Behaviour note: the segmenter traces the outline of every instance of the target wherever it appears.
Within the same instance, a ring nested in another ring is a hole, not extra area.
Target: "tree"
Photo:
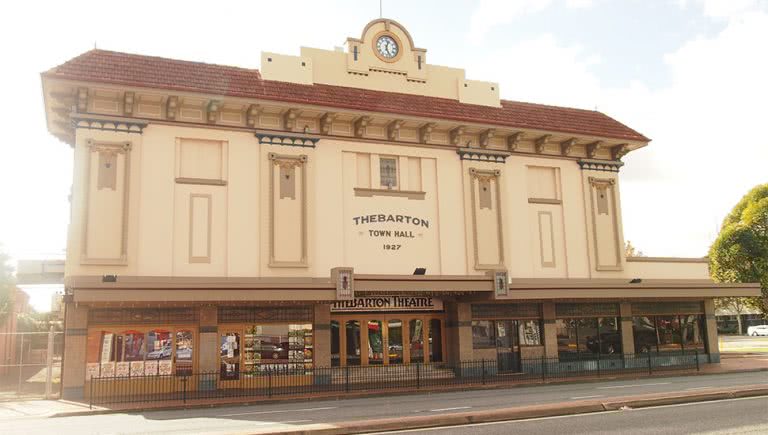
[[[728,283],[739,283],[756,282],[761,284],[762,297],[747,298],[739,304],[745,307],[752,306],[760,309],[764,315],[768,314],[768,184],[761,184],[749,191],[736,205],[725,219],[718,236],[709,249],[710,273],[714,281]],[[730,302],[724,300],[721,304]]]
[[[636,249],[631,243],[631,241],[627,240],[625,244],[625,256],[628,257],[643,257],[646,255],[641,251]]]
[[[9,265],[10,257],[2,251],[1,246],[0,247],[0,323],[4,322],[13,311],[15,286],[15,279],[13,275],[13,268]]]
[[[751,309],[755,308],[759,309],[759,306],[755,305],[755,298],[731,297],[715,298],[715,304],[716,308],[732,313],[736,314],[738,329],[738,334],[740,335],[744,334],[742,322],[742,314]]]

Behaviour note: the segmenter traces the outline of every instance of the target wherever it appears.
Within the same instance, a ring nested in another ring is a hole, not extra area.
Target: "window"
[[[540,320],[519,320],[519,342],[521,346],[533,346],[542,344]]]
[[[395,188],[398,186],[397,179],[397,159],[393,157],[380,157],[380,183],[383,188]]]
[[[483,320],[479,321],[473,321],[472,324],[473,348],[477,349],[490,348],[496,348],[495,326],[493,321]]]
[[[692,351],[696,350],[704,352],[705,348],[705,329],[704,316],[699,314],[693,315],[670,315],[648,316],[633,316],[633,329],[635,348],[635,353],[660,352]]]
[[[165,375],[187,376],[192,373],[193,365],[192,353],[193,345],[193,333],[189,330],[178,330],[159,328],[150,329],[110,331],[100,330],[91,330],[88,335],[87,362],[87,377],[136,377]]]
[[[561,359],[595,358],[599,355],[622,354],[622,342],[619,318],[611,316],[612,317],[594,317],[557,319],[556,324],[558,344],[558,354]]]

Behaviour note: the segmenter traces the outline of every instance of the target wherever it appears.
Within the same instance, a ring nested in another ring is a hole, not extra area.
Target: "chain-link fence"
[[[30,332],[0,333],[0,401],[7,400],[18,400],[22,398],[47,398],[52,399],[60,397],[60,385],[63,348],[63,332]]]

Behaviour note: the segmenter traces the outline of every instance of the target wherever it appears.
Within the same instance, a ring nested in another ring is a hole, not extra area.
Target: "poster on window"
[[[101,364],[101,377],[105,378],[109,378],[114,377],[116,372],[115,369],[115,363],[113,362],[106,362]]]
[[[145,369],[145,375],[148,376],[156,376],[158,373],[158,361],[147,360],[144,365]]]
[[[100,376],[100,363],[88,363],[87,366],[86,379],[97,378],[101,377]]]
[[[119,362],[116,364],[115,375],[117,377],[128,377],[130,373],[130,363],[128,362]]]
[[[133,377],[139,377],[144,376],[145,363],[142,361],[134,361],[130,363],[130,376]]]
[[[163,376],[167,376],[172,374],[172,361],[170,360],[161,360],[158,364],[158,371],[159,375]]]
[[[100,362],[108,362],[112,360],[112,355],[113,341],[114,334],[110,333],[104,333],[102,337],[101,357]]]

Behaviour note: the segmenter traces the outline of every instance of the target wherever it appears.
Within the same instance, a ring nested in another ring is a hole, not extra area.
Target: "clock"
[[[379,36],[375,44],[376,52],[383,60],[388,61],[392,61],[396,58],[399,53],[399,46],[397,41],[391,36],[384,34],[386,35]]]

